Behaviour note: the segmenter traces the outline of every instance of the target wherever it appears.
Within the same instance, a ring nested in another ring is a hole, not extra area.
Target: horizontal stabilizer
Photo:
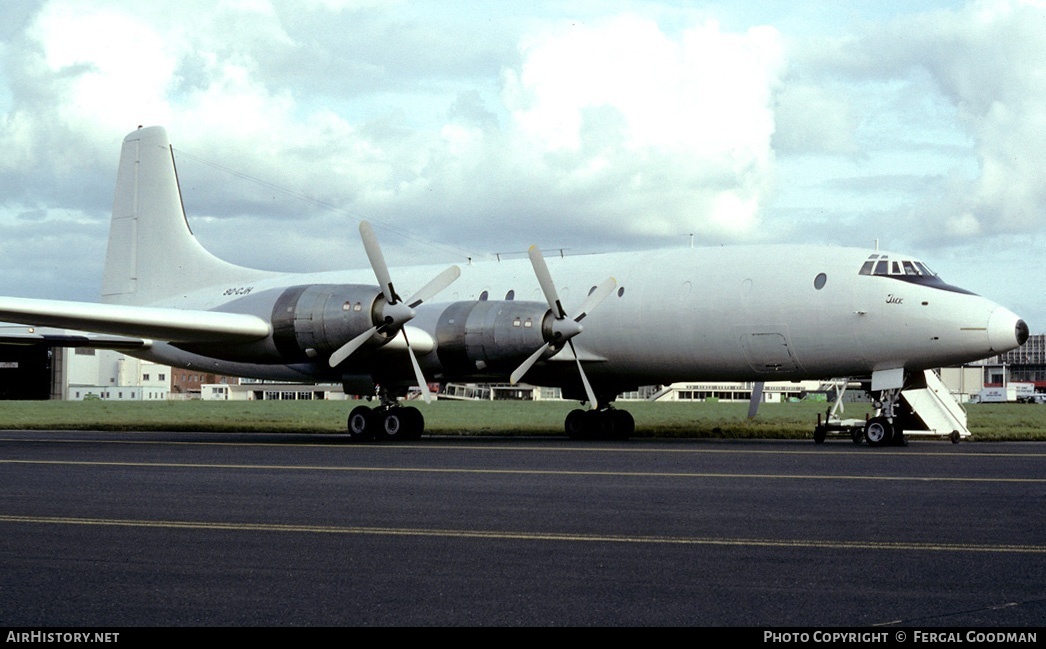
[[[39,326],[59,327],[97,333],[136,337],[180,343],[248,342],[264,338],[271,333],[271,324],[253,315],[215,312],[64,301],[0,297],[0,321]]]

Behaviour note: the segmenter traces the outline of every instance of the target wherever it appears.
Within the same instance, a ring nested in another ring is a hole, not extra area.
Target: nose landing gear
[[[875,447],[888,445],[907,446],[907,441],[902,430],[897,406],[901,395],[901,388],[881,390],[879,398],[874,403],[879,414],[866,422],[864,430],[864,437],[869,446]]]

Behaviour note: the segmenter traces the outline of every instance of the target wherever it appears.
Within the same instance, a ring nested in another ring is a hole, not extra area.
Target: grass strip
[[[360,401],[176,401],[148,402],[78,401],[0,401],[0,429],[72,429],[130,431],[162,430],[171,431],[343,433],[348,411]],[[746,403],[671,403],[621,402],[616,405],[631,412],[636,420],[636,437],[810,439],[818,413],[825,413],[825,402],[762,404],[756,419],[748,420]],[[425,417],[427,433],[437,435],[562,435],[563,418],[578,405],[572,402],[488,401],[467,402],[439,401],[430,404],[416,403]],[[980,404],[967,406],[970,429],[977,441],[1046,440],[1046,406],[1031,404]],[[868,404],[848,404],[845,418],[863,418],[870,408]]]

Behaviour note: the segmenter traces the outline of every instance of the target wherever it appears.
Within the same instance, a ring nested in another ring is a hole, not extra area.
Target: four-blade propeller
[[[510,374],[510,383],[517,384],[531,367],[551,349],[560,350],[566,343],[571,349],[589,402],[592,408],[598,408],[597,398],[584,371],[572,339],[583,331],[581,321],[613,291],[617,283],[613,277],[609,277],[591,291],[582,304],[578,314],[572,318],[568,316],[560,300],[549,270],[539,249],[535,246],[531,246],[528,252],[534,271],[554,318],[551,324],[551,338]]]
[[[419,387],[426,403],[431,402],[431,395],[417,359],[410,345],[405,326],[416,314],[414,309],[446,288],[458,278],[461,272],[458,266],[452,265],[431,280],[407,300],[401,299],[394,288],[389,271],[377,239],[369,223],[363,221],[359,226],[361,237],[370,263],[381,289],[383,303],[377,308],[378,323],[346,343],[332,354],[329,360],[330,367],[336,367],[378,334],[386,335],[390,339],[398,334],[403,336]]]
[[[407,338],[406,324],[417,315],[414,309],[446,288],[461,275],[458,265],[452,265],[435,277],[408,299],[404,300],[396,293],[389,270],[377,239],[370,225],[364,221],[359,228],[364,247],[380,288],[382,302],[376,309],[376,324],[345,343],[329,357],[329,366],[336,367],[379,334],[389,339],[402,334],[412,364],[417,382],[426,403],[431,402],[431,394],[417,358]],[[537,246],[531,246],[528,252],[534,271],[553,317],[548,340],[510,374],[510,383],[515,384],[543,357],[551,350],[555,353],[568,345],[574,357],[587,398],[592,408],[598,408],[597,398],[585,372],[572,339],[583,331],[581,321],[612,293],[618,282],[610,276],[591,291],[582,304],[577,315],[570,317],[563,306],[543,256]]]

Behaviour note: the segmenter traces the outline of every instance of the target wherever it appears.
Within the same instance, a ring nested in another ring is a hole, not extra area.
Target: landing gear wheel
[[[614,424],[613,434],[612,438],[616,440],[625,440],[631,437],[635,431],[635,424],[633,416],[627,411],[621,410],[610,410],[609,412]]]
[[[420,439],[424,430],[424,418],[421,412],[416,407],[403,407],[401,410],[402,416],[407,426],[406,436],[403,439],[415,440]]]
[[[564,423],[565,432],[568,437],[576,440],[586,438],[586,411],[579,409],[573,409],[567,416]]]
[[[373,429],[370,424],[373,410],[366,406],[358,406],[349,413],[347,424],[348,435],[352,441],[357,442],[368,441],[373,439]]]
[[[614,431],[614,422],[610,415],[609,411],[599,410],[591,410],[586,412],[583,421],[586,431],[586,439],[610,439]]]
[[[864,440],[864,430],[859,427],[854,427],[851,431],[851,437],[853,444],[857,445],[861,444]]]
[[[892,424],[884,417],[875,417],[868,421],[864,430],[864,436],[869,445],[877,447],[889,444],[892,441],[894,433]]]
[[[407,408],[389,408],[382,410],[374,410],[373,426],[377,431],[379,440],[387,442],[398,442],[411,439],[411,425],[413,418],[406,412]]]
[[[632,415],[626,411],[613,409],[593,410],[587,411],[576,408],[567,415],[564,425],[565,431],[569,438],[579,440],[623,440],[628,438],[634,433],[635,425]]]
[[[813,438],[816,444],[821,444],[825,443],[827,432],[825,427],[820,425],[815,427]]]

